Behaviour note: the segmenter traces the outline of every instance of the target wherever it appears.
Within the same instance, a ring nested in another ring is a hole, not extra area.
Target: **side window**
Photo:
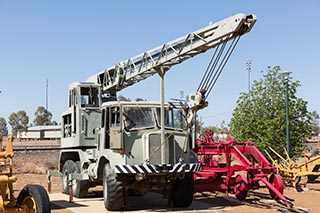
[[[72,90],[73,104],[73,105],[77,105],[78,104],[77,97],[74,90]]]
[[[105,108],[107,109],[103,109],[102,114],[103,118],[102,121],[103,119],[102,123],[103,121],[102,127],[106,128],[105,129],[105,140],[104,147],[105,149],[109,149],[110,147],[110,128],[109,130],[110,124],[110,108]]]
[[[98,107],[99,105],[99,101],[98,90],[97,88],[87,87],[82,87],[81,90],[81,107]]]
[[[75,99],[74,89],[70,90],[69,91],[69,107],[73,106],[76,102]]]
[[[105,119],[106,121],[105,116],[105,109],[102,109],[102,112],[101,117],[102,115],[101,120],[101,128],[104,128],[105,124]]]
[[[73,99],[72,94],[72,90],[69,90],[69,107],[73,106],[72,105],[72,101]]]
[[[111,126],[114,127],[120,127],[120,108],[118,107],[112,107],[111,110]]]

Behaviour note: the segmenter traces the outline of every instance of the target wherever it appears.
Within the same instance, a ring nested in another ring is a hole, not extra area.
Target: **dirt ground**
[[[195,209],[174,209],[167,207],[165,200],[155,202],[150,200],[154,196],[144,195],[135,202],[140,202],[139,211],[174,211],[183,212],[187,211],[204,212],[215,212],[215,211],[244,213],[251,212],[259,213],[266,212],[294,212],[299,213],[320,212],[320,183],[320,177],[313,183],[308,183],[306,187],[298,193],[294,188],[286,187],[284,195],[293,201],[295,207],[291,208],[287,208],[279,204],[271,199],[268,190],[264,188],[250,192],[245,201],[239,201],[231,194],[227,196],[225,193],[196,193],[193,200],[206,204],[205,206],[197,207],[191,207]],[[48,185],[48,180],[45,171],[57,168],[58,151],[50,152],[36,152],[15,152],[13,174],[19,179],[13,185],[16,197],[21,189],[27,184],[39,184],[47,189]],[[51,187],[52,193],[61,193],[61,178],[57,177],[52,177],[52,183]],[[52,204],[52,212],[60,213],[63,212],[71,212],[67,210]],[[156,207],[152,207],[144,208],[140,203],[149,202],[151,207],[155,203]],[[25,145],[25,143],[19,143],[15,143],[15,145]],[[134,208],[128,210],[130,211],[137,210]],[[101,196],[101,192],[100,190],[99,196]]]
[[[227,196],[223,193],[196,193],[194,200],[206,203],[213,206],[208,209],[202,209],[204,208],[193,209],[197,212],[202,212],[203,210],[211,212],[216,211],[214,209],[225,212],[235,212],[239,213],[256,212],[256,213],[263,212],[295,212],[299,213],[320,212],[320,204],[318,203],[320,199],[320,180],[318,180],[313,183],[308,183],[306,188],[302,191],[298,193],[295,189],[288,187],[285,190],[285,196],[293,200],[294,206],[293,208],[287,208],[270,199],[268,190],[263,188],[251,192],[245,201],[239,201],[232,195]],[[14,185],[15,193],[18,194],[25,184],[39,184],[43,186],[47,189],[48,181],[46,174],[16,174],[18,181]],[[61,192],[61,178],[57,177],[52,177],[52,192],[54,193]],[[65,209],[54,205],[52,207],[53,212],[69,212]],[[167,211],[184,211],[189,209],[178,210],[168,208]],[[152,211],[159,211],[164,209],[153,209]],[[103,205],[102,201],[100,205]],[[162,207],[166,209],[166,206]],[[141,198],[143,202],[143,198]]]

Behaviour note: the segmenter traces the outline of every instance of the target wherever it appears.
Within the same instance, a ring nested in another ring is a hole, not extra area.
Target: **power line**
[[[234,111],[226,111],[228,112],[224,112],[217,114],[205,117],[202,119],[204,120],[219,116],[231,113]]]

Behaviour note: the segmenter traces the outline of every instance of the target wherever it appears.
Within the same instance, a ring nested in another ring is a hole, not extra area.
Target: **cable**
[[[207,98],[210,93],[225,66],[236,46],[241,36],[236,37],[238,38],[233,39],[231,43],[228,47],[226,52],[224,53],[225,48],[228,42],[223,43],[221,46],[219,45],[214,52],[212,57],[207,68],[203,77],[199,85],[198,90],[199,92],[203,92]],[[223,56],[221,61],[221,58],[222,54]]]
[[[213,71],[218,63],[224,50],[227,43],[224,43],[220,49],[219,48],[220,46],[220,44],[217,48],[215,52],[219,49],[219,51],[219,52],[216,58],[214,53],[213,57],[212,55],[211,61],[213,61],[213,59],[215,59],[213,65],[211,62],[206,69],[211,71],[207,72],[206,73],[203,77],[204,82],[199,87],[198,91],[202,90],[206,90],[210,79],[211,77],[212,79]]]
[[[206,92],[209,89],[208,86],[209,85],[211,84],[212,80],[216,78],[217,74],[217,70],[216,72],[213,71],[217,69],[216,68],[219,62],[224,50],[227,43],[224,43],[224,44],[223,48],[220,49],[220,53],[219,57],[217,57],[215,65],[210,69],[211,71],[209,79],[207,85],[205,87]],[[212,74],[214,73],[214,75]],[[220,65],[219,66],[220,68]],[[213,75],[213,78],[212,76]]]
[[[208,75],[209,67],[211,67],[212,62],[215,57],[215,56],[217,52],[217,49],[218,51],[220,45],[216,48],[215,49],[213,56],[212,56],[208,66],[202,79],[197,90],[198,92],[201,88],[202,89],[204,82],[206,78],[207,77],[204,77]]]
[[[206,93],[206,97],[207,96],[209,95],[217,80],[221,74],[226,64],[235,48],[240,38],[241,37],[237,37],[237,39],[233,40],[233,41],[229,48],[220,65],[217,71],[215,72],[218,73],[216,78],[214,79],[212,79],[211,84],[208,89]]]

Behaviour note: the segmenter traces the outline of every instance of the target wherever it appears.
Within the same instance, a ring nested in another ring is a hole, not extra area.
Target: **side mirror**
[[[93,134],[95,134],[99,132],[100,130],[100,128],[96,128],[92,130]]]

